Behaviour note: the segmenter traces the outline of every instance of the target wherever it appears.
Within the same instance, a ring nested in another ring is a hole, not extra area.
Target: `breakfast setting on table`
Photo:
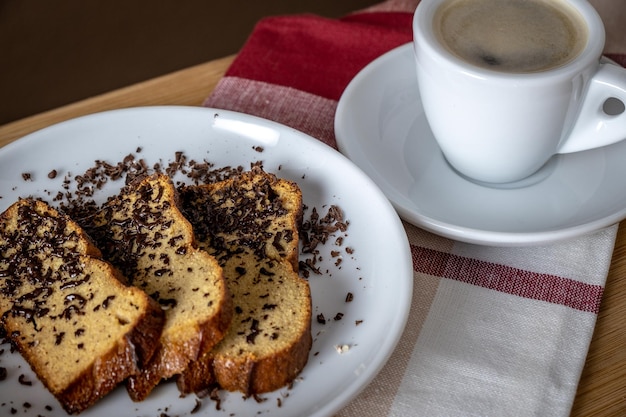
[[[0,126],[0,415],[41,416],[461,416],[626,416],[626,236],[619,223],[626,218],[626,3],[605,0],[387,0],[333,19],[310,13],[269,16],[258,21],[237,54]]]

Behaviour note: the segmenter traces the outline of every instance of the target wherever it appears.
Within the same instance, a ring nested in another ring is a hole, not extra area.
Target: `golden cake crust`
[[[291,382],[305,366],[312,343],[310,324],[311,316],[311,298],[308,282],[298,276],[298,232],[302,219],[302,198],[300,188],[295,184],[257,169],[230,179],[213,184],[183,187],[181,191],[184,211],[196,231],[201,246],[216,256],[222,266],[233,299],[234,311],[233,320],[226,336],[214,349],[202,356],[178,377],[177,384],[182,393],[200,392],[215,386],[231,391],[240,391],[247,395],[273,391]]]
[[[151,359],[158,343],[165,317],[160,306],[142,291],[123,284],[121,274],[108,263],[100,259],[101,254],[81,228],[66,216],[41,201],[23,199],[15,203],[0,216],[0,313],[2,327],[44,385],[58,400],[68,413],[79,413],[100,399],[126,378],[138,372],[140,367]]]

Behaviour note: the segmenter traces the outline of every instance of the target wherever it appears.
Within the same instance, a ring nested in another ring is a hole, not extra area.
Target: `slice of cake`
[[[100,252],[76,223],[41,201],[23,199],[10,206],[0,217],[0,310],[1,324],[10,339],[48,390],[55,396],[68,413],[79,413],[101,398],[126,378],[139,372],[139,367],[150,360],[158,343],[164,319],[160,306],[139,289],[123,285],[120,273],[109,264],[100,259]]]
[[[258,259],[287,260],[292,266],[294,271],[298,271],[299,251],[299,232],[303,214],[301,190],[296,183],[279,178],[257,167],[250,171],[241,173],[229,179],[211,184],[196,186],[181,186],[180,192],[184,214],[192,224],[200,246],[215,256],[221,261],[244,249],[251,250]]]
[[[272,175],[257,169],[237,177],[214,184],[183,187],[181,193],[184,211],[192,223],[202,247],[216,256],[222,266],[233,300],[235,313],[230,328],[224,339],[212,350],[193,363],[178,377],[177,384],[182,393],[200,392],[216,387],[251,395],[275,390],[293,381],[306,364],[311,346],[311,300],[308,282],[298,276],[298,232],[302,217],[302,198],[300,189],[295,183],[279,179]]]
[[[176,191],[169,177],[161,173],[134,180],[117,197],[107,202],[95,217],[88,229],[107,258],[127,276],[131,284],[143,290],[160,304],[165,312],[166,320],[160,340],[160,345],[151,361],[143,368],[141,373],[128,379],[127,389],[132,399],[138,401],[144,399],[161,380],[169,378],[185,370],[190,363],[209,350],[222,339],[229,325],[233,312],[230,295],[223,276],[222,269],[214,257],[196,246],[193,230],[178,208]]]

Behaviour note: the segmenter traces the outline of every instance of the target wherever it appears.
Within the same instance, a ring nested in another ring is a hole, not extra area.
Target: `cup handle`
[[[601,64],[593,77],[586,93],[580,113],[568,138],[564,141],[557,153],[571,153],[609,145],[626,139],[626,110],[616,115],[608,115],[603,108],[604,104],[608,98],[616,98],[626,105],[626,70],[618,65],[610,63]]]

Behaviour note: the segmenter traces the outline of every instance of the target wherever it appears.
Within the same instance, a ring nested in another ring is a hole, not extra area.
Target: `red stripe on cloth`
[[[204,101],[203,106],[236,111],[271,120],[291,127],[314,137],[330,146],[336,148],[336,143],[333,124],[337,102],[295,89],[243,78],[225,76],[219,83],[211,95]]]
[[[552,275],[533,272],[498,264],[455,255],[412,245],[411,249],[414,269],[417,272],[458,281],[529,299],[538,300],[565,306],[578,310],[598,314],[604,287],[597,285],[592,285],[571,279]]]
[[[282,16],[263,19],[257,24],[250,37],[227,72],[227,76],[244,78],[293,88],[333,100],[339,100],[342,92],[353,77],[365,66],[377,57],[394,48],[412,40],[411,13],[387,13],[363,13],[348,16],[340,20],[330,19],[312,15]]]
[[[606,56],[611,59],[618,63],[620,65],[626,67],[626,54],[614,54],[608,53]]]

